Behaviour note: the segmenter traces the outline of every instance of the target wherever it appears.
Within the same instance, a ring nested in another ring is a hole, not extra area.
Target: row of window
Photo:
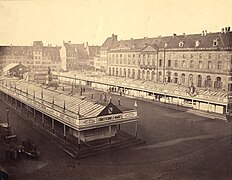
[[[192,60],[191,60],[189,64],[189,68],[207,69],[215,69],[221,70],[223,69],[223,65],[222,61],[217,61],[216,64],[213,65],[213,63],[212,61],[204,62],[203,64],[203,61],[198,61],[197,63]],[[170,60],[168,60],[167,65],[167,67],[177,67],[186,68],[186,62],[185,60],[178,62],[180,61],[176,60],[174,61],[174,65],[172,65],[172,61]],[[159,63],[160,68],[162,65],[162,61],[160,58]],[[213,66],[214,66],[216,67],[214,68]]]
[[[188,66],[186,60],[180,61],[176,60],[172,61],[173,60],[168,60],[166,66],[169,67],[174,67],[179,68],[177,67],[183,68],[187,68],[187,67],[191,68],[208,69],[216,69],[221,70],[223,69],[223,65],[222,61],[217,61],[214,65],[212,61],[205,62],[201,61],[196,62],[192,60],[188,63],[190,64]],[[128,59],[121,60],[123,59],[118,60],[118,58],[115,62],[117,64],[128,64],[135,65],[136,63],[135,59],[131,60],[131,59],[126,60]],[[138,65],[156,65],[156,61],[154,59],[150,60],[142,60],[141,62],[140,58],[138,61]],[[163,60],[161,59],[159,59],[159,67],[162,67],[163,65]],[[113,60],[108,63],[112,64],[110,63],[114,64],[114,61]]]
[[[166,53],[165,55],[169,58],[175,58],[179,59],[180,58],[187,59],[191,59],[195,58],[200,59],[220,59],[222,58],[222,54],[214,54],[216,53],[210,54],[201,53],[197,54],[180,54],[178,53],[174,54],[170,54]],[[111,59],[124,58],[128,57],[128,58],[132,57],[133,58],[154,58],[158,55],[154,54],[124,54],[120,54],[117,53],[113,54],[108,54],[108,58]],[[163,55],[163,53],[161,53],[160,52],[159,57],[162,57]],[[231,58],[232,60],[232,55]]]

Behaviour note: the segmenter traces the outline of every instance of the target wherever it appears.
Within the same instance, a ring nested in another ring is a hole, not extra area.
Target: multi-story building
[[[101,47],[100,50],[100,55],[96,58],[95,59],[95,68],[100,70],[104,72],[108,71],[107,70],[108,65],[108,61],[107,56],[109,51],[110,52],[113,48],[114,50],[115,45],[119,42],[117,39],[117,35],[112,34],[112,37],[108,37]]]
[[[88,43],[87,41],[86,45],[86,49],[88,54],[89,60],[87,61],[88,63],[87,65],[88,69],[92,70],[95,69],[99,69],[94,66],[96,66],[95,62],[96,63],[98,59],[99,56],[100,58],[100,52],[101,46],[93,46],[95,45],[89,46]]]
[[[33,57],[34,63],[30,68],[37,71],[46,71],[48,68],[49,67],[54,71],[60,70],[59,69],[61,65],[60,52],[60,47],[52,47],[51,43],[50,45],[49,43],[48,46],[43,46],[43,45],[42,41],[34,41],[33,44],[32,48],[33,50]]]
[[[20,63],[29,67],[30,64],[33,64],[33,55],[31,46],[14,46],[10,45],[12,46],[0,46],[0,69],[3,70],[3,68],[10,64],[15,63]]]
[[[71,41],[67,41],[69,42],[63,42],[63,44],[61,48],[60,53],[62,63],[62,67],[63,69],[68,71],[81,70],[85,69],[90,63],[89,56],[87,49],[84,44],[72,44]]]
[[[107,59],[107,73],[112,76],[119,76],[134,79],[156,82],[171,83],[188,86],[193,85],[197,87],[204,87],[208,89],[226,90],[232,90],[232,78],[231,74],[232,70],[232,33],[229,28],[223,28],[221,32],[211,33],[204,31],[200,34],[186,35],[188,34],[179,35],[173,34],[173,36],[148,38],[124,40],[118,41],[116,35],[113,35],[105,41],[100,51],[102,59]]]
[[[32,71],[43,71],[48,69],[49,66],[53,71],[54,71],[59,69],[61,65],[60,56],[60,52],[59,54],[60,47],[52,47],[51,45],[45,46],[44,47],[42,41],[34,41],[32,46],[0,46],[0,70],[9,64],[14,63],[20,63],[26,66]]]

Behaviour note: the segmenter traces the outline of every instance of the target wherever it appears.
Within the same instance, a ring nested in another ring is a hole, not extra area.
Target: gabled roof
[[[73,45],[75,48],[78,55],[78,58],[81,59],[89,59],[89,58],[86,48],[85,49],[84,44],[73,44]]]
[[[99,46],[89,46],[89,54],[90,58],[97,56],[99,53],[100,55],[100,51],[101,47]]]
[[[5,71],[6,72],[19,65],[19,63],[10,63],[12,64],[8,64],[8,65],[4,67],[3,71]]]

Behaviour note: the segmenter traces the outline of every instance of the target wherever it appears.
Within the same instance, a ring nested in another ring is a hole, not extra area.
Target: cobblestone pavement
[[[202,179],[232,179],[231,168],[232,156],[230,148],[230,123],[220,120],[213,120],[191,114],[184,111],[180,111],[151,102],[146,102],[141,100],[137,100],[139,118],[138,132],[138,136],[146,141],[147,144],[105,153],[79,160],[75,160],[61,149],[53,142],[34,128],[26,121],[11,110],[9,114],[10,122],[16,133],[21,138],[29,137],[38,143],[42,156],[39,160],[34,160],[25,158],[20,161],[5,161],[1,158],[1,162],[8,170],[12,179],[82,179],[104,180],[131,179]],[[111,94],[112,100],[116,104],[119,96],[122,105],[133,108],[135,99]],[[98,99],[100,91],[96,91],[86,88],[86,92],[82,95],[92,98],[90,94],[94,94],[94,98]],[[0,110],[1,116],[0,121],[5,121],[5,111],[6,105],[0,102]],[[123,125],[121,129],[134,134],[134,127],[130,125]],[[65,88],[70,91],[70,86]],[[78,92],[78,88],[75,88],[75,92]]]

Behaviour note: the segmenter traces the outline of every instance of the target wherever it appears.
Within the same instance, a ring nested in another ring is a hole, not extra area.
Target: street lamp
[[[8,114],[9,116],[9,109],[7,107],[6,112],[6,117],[8,130],[10,128],[9,119]]]

